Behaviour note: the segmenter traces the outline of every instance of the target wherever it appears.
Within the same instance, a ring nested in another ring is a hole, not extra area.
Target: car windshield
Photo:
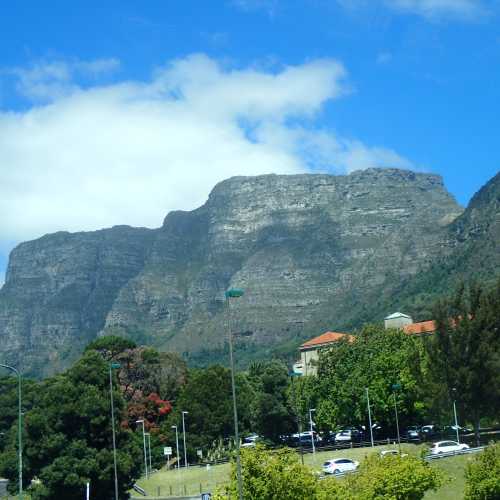
[[[324,463],[323,466],[323,467],[327,467],[331,465],[331,462],[328,461]]]

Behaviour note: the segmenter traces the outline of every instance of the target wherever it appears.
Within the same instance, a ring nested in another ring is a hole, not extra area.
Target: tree
[[[39,383],[32,408],[25,413],[24,475],[26,484],[35,479],[34,485],[30,490],[32,499],[71,498],[82,498],[86,482],[91,482],[92,498],[107,500],[114,494],[113,454],[111,424],[108,363],[94,351],[88,351],[77,364],[65,373]],[[140,476],[141,450],[139,440],[129,431],[119,426],[126,406],[116,384],[113,396],[115,404],[118,482],[121,499],[125,498],[135,479]],[[0,473],[11,479],[11,488],[16,489],[16,474],[9,465],[11,460],[8,452],[0,455]]]
[[[90,351],[96,351],[107,361],[115,360],[118,355],[129,349],[133,349],[138,346],[132,341],[119,336],[110,335],[106,336],[100,337],[88,344],[84,351],[86,353]]]
[[[274,451],[267,450],[261,444],[252,449],[248,448],[241,451],[243,490],[243,497],[247,500],[310,500],[316,497],[317,486],[318,482],[311,469],[300,464],[294,451],[286,448]],[[232,499],[238,499],[238,492],[236,468],[233,461],[231,469],[230,485],[222,492],[215,495],[215,500]]]
[[[271,361],[252,365],[249,370],[248,377],[254,388],[255,396],[251,404],[252,420],[252,427],[259,435],[274,442],[278,442],[281,435],[290,434],[296,427],[294,416],[294,412],[289,401],[288,394],[290,382],[286,366],[279,361]]]
[[[476,456],[474,460],[468,464],[465,475],[466,479],[465,496],[465,500],[495,500],[500,498],[500,444],[496,443],[487,447],[483,452]]]
[[[495,418],[500,408],[500,281],[489,291],[478,285],[471,285],[468,290],[462,285],[453,297],[438,301],[434,308],[434,316],[436,323],[436,333],[425,343],[428,357],[429,379],[434,407],[442,410],[444,404],[451,409],[451,403],[455,398],[461,420],[470,419],[473,423],[478,443],[481,417]]]
[[[174,443],[174,435],[170,429],[171,425],[178,425],[181,432],[181,412],[186,411],[190,412],[186,416],[186,425],[188,432],[187,446],[190,457],[196,457],[195,450],[201,448],[207,450],[213,446],[221,439],[232,438],[234,434],[233,413],[230,370],[219,365],[214,365],[204,369],[193,369],[189,371],[186,385],[182,388],[171,416],[162,427],[162,432],[169,435],[170,443]],[[253,389],[248,382],[244,374],[237,374],[236,381],[237,403],[240,431],[243,434],[249,430],[250,422],[249,408],[253,395]]]
[[[420,361],[423,355],[423,349],[419,340],[409,336],[398,330],[386,330],[381,327],[371,325],[364,328],[356,336],[354,341],[342,340],[332,347],[320,353],[315,389],[311,399],[316,399],[317,417],[318,425],[325,429],[333,429],[345,424],[367,424],[368,417],[365,387],[368,388],[372,410],[372,419],[390,427],[395,427],[393,384],[397,383],[401,386],[396,395],[401,425],[421,419],[424,409],[421,392],[421,370]]]

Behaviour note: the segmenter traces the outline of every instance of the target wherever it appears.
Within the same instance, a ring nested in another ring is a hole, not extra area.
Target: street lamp
[[[302,443],[302,428],[301,424],[300,411],[298,407],[297,397],[295,391],[294,378],[301,375],[292,371],[290,375],[292,382],[292,391],[294,396],[295,402],[295,409],[299,439],[299,446],[302,465],[304,465],[304,461]]]
[[[23,496],[22,486],[23,480],[22,469],[23,465],[22,456],[22,386],[21,375],[19,371],[15,368],[11,366],[3,364],[0,364],[0,366],[9,370],[15,373],[18,379],[18,462],[19,472],[18,470],[19,478],[19,499],[22,500]]]
[[[309,409],[309,421],[310,425],[311,439],[313,454],[313,461],[315,464],[315,448],[314,437],[313,426],[312,413],[317,411],[315,410],[317,409]]]
[[[183,437],[184,457],[184,463],[186,469],[188,467],[187,456],[186,440],[185,425],[185,415],[189,413],[188,411],[182,411],[182,419],[183,433]]]
[[[146,433],[146,436],[148,441],[149,459],[149,471],[151,474],[152,469],[152,465],[151,450],[151,437],[150,433]]]
[[[234,428],[235,432],[236,457],[237,465],[238,494],[239,500],[243,500],[243,491],[240,452],[240,447],[238,425],[238,419],[236,397],[234,360],[233,351],[233,337],[231,329],[231,316],[230,299],[235,298],[239,298],[243,296],[244,292],[242,289],[230,289],[225,292],[225,296],[227,303],[227,315],[228,331],[229,351],[230,361],[231,381],[233,405]]]
[[[113,451],[114,473],[115,496],[115,500],[119,500],[118,493],[118,484],[117,467],[116,444],[116,435],[115,430],[114,411],[113,389],[112,374],[112,369],[119,369],[121,365],[115,362],[109,364],[109,376],[110,390],[111,412],[112,433]]]
[[[369,389],[365,387],[366,393],[367,403],[368,413],[370,432],[371,444],[372,448],[374,447],[373,430],[372,425],[371,414],[371,410],[369,396]]]
[[[399,430],[398,413],[397,408],[396,391],[401,389],[401,385],[398,383],[392,385],[394,401],[395,414],[396,420],[397,433],[399,454],[401,455],[401,451],[400,434]]]
[[[455,422],[455,426],[457,443],[460,443],[459,436],[459,430],[457,417],[456,406],[456,398],[457,390],[456,388],[452,388],[452,392],[454,397],[453,402],[454,418]]]
[[[147,462],[146,445],[145,428],[145,424],[144,419],[140,419],[142,420],[137,420],[136,423],[138,423],[142,424],[143,438],[144,461],[145,467],[145,471],[146,479],[148,479],[148,471]]]
[[[175,429],[176,441],[176,448],[177,464],[177,468],[179,471],[180,465],[179,448],[178,429],[177,425],[172,425],[171,428],[174,429]]]

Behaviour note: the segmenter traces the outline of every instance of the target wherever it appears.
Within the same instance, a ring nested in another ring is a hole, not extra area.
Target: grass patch
[[[449,481],[438,490],[435,492],[429,492],[424,496],[425,500],[456,500],[463,499],[465,486],[465,468],[468,463],[475,458],[476,454],[472,455],[464,455],[439,459],[431,462],[431,466],[443,470],[449,477]]]
[[[216,487],[229,481],[230,465],[225,464],[209,467],[191,466],[187,469],[181,468],[180,471],[174,470],[162,470],[151,475],[149,479],[141,479],[136,483],[148,493],[148,497],[141,498],[151,498],[200,494],[200,488],[202,492],[213,492]],[[310,453],[304,455],[304,463],[320,473],[324,461],[331,458],[343,457],[361,461],[373,451],[370,447],[317,452],[315,457]],[[407,453],[418,454],[420,448],[413,445],[402,445],[403,452]],[[395,448],[394,444],[375,447],[377,452],[382,450]],[[136,493],[132,491],[132,495],[138,497]]]
[[[162,470],[152,475],[148,480],[142,479],[136,483],[148,493],[149,497],[140,497],[152,499],[160,497],[167,498],[171,496],[197,495],[201,492],[213,492],[217,487],[229,481],[230,464],[222,464],[207,468],[194,465],[185,470]],[[474,455],[461,455],[463,456],[449,457],[435,460],[430,462],[431,466],[443,470],[450,479],[438,491],[426,493],[425,500],[459,500],[463,498],[465,482],[464,472],[467,463],[474,458]],[[333,458],[343,457],[361,461],[373,452],[370,447],[317,452],[315,457],[310,453],[304,455],[304,463],[308,466],[319,472],[324,461]],[[402,444],[402,452],[413,455],[420,456],[422,446],[409,444]],[[396,449],[397,445],[385,445],[375,447],[376,452],[386,449]],[[132,496],[139,497],[136,493],[132,491]]]

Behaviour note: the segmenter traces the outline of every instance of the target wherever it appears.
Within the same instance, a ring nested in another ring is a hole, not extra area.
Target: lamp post
[[[136,423],[138,423],[142,424],[143,438],[143,445],[144,457],[145,471],[146,479],[148,479],[148,469],[147,462],[146,445],[145,426],[144,418],[140,420],[137,420]]]
[[[152,469],[152,465],[151,450],[151,437],[150,433],[146,433],[146,435],[148,442],[149,463],[149,471],[151,474]]]
[[[182,411],[182,418],[183,434],[183,438],[184,458],[184,465],[186,469],[188,467],[187,454],[186,442],[185,423],[185,415],[190,413],[186,411]]]
[[[172,425],[171,428],[174,429],[175,429],[176,441],[176,446],[177,468],[179,471],[180,466],[179,447],[178,429],[177,425]]]
[[[180,467],[179,446],[178,431],[178,429],[177,425],[172,425],[171,428],[174,429],[175,429],[176,441],[176,450],[177,464],[176,464],[178,471]]]
[[[369,423],[370,431],[371,445],[372,449],[374,447],[373,430],[371,416],[371,410],[369,396],[369,389],[367,388],[365,388],[366,392],[367,403],[368,413]]]
[[[110,392],[111,412],[112,434],[113,452],[114,474],[115,500],[119,500],[118,493],[118,482],[117,467],[116,444],[116,437],[114,415],[114,404],[113,393],[112,370],[115,369],[119,369],[121,365],[115,362],[109,364],[109,374]]]
[[[313,426],[312,413],[317,411],[315,410],[317,409],[309,409],[309,421],[310,425],[311,439],[313,454],[313,461],[315,464],[315,450],[314,435]]]
[[[18,379],[18,465],[19,469],[18,473],[19,491],[19,499],[23,499],[23,478],[22,469],[23,465],[22,454],[22,381],[20,372],[15,368],[11,366],[3,364],[0,364],[0,366],[14,372]]]
[[[456,406],[456,398],[457,390],[456,388],[452,388],[452,392],[454,397],[453,400],[453,406],[454,414],[455,426],[457,443],[460,443],[459,434],[459,430],[457,417]]]
[[[401,385],[398,383],[392,385],[394,401],[395,414],[396,420],[397,433],[399,454],[401,455],[401,451],[400,434],[399,430],[398,413],[397,408],[396,391],[401,389]]]
[[[301,375],[292,371],[290,375],[292,382],[292,390],[294,395],[295,403],[295,409],[299,439],[299,447],[302,465],[304,465],[304,461],[302,443],[301,437],[302,433],[302,428],[301,423],[300,412],[298,408],[297,398],[295,393],[295,389],[294,378],[297,376],[301,377],[299,376]]]
[[[240,447],[238,425],[238,419],[236,399],[235,376],[233,349],[233,337],[231,329],[231,312],[230,303],[232,298],[239,298],[243,296],[244,291],[240,289],[228,289],[225,293],[227,304],[228,341],[229,345],[230,366],[231,376],[231,382],[233,405],[234,428],[235,432],[236,457],[237,465],[238,494],[239,500],[243,500],[243,490],[240,453]]]

